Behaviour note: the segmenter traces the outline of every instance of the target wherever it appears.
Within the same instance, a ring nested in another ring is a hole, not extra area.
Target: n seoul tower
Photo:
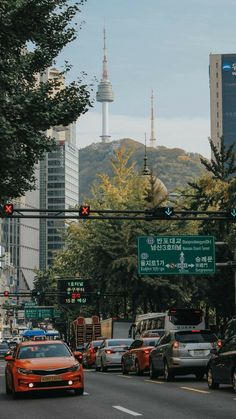
[[[96,97],[97,101],[102,103],[102,135],[100,136],[103,143],[108,142],[110,138],[109,131],[109,117],[108,113],[109,103],[114,101],[112,85],[108,78],[108,63],[107,59],[106,38],[105,26],[103,32],[104,41],[103,52],[104,52],[103,57],[103,69],[102,78],[98,86]]]

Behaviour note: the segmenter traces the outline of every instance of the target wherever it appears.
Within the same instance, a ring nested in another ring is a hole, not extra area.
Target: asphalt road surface
[[[138,377],[132,373],[125,377],[118,369],[106,373],[96,372],[92,370],[85,370],[85,394],[81,396],[74,396],[73,393],[55,392],[34,393],[13,401],[11,395],[5,395],[4,371],[5,361],[0,361],[0,419],[101,419],[129,419],[136,417],[151,419],[236,419],[236,393],[228,386],[221,386],[219,390],[209,390],[205,380],[196,381],[194,376],[177,377],[174,382],[168,383],[161,379],[155,380],[150,380],[148,375]]]

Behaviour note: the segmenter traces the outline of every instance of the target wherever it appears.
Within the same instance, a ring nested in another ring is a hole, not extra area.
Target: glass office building
[[[209,71],[210,83],[210,97],[211,119],[211,138],[218,149],[219,148],[221,139],[223,136],[226,147],[232,144],[236,144],[236,54],[210,54],[210,61]]]
[[[73,208],[78,205],[79,201],[79,152],[77,148],[71,144],[64,141],[59,141],[55,150],[47,154],[45,160],[41,162],[40,177],[40,209],[46,208],[59,210]],[[42,219],[40,222],[40,269],[42,270],[51,265],[56,252],[64,247],[64,238],[67,221],[62,219]]]

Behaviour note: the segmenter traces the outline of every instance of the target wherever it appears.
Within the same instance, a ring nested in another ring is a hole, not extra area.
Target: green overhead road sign
[[[49,306],[27,306],[29,307],[25,307],[24,312],[25,310],[25,317],[28,319],[36,319],[40,320],[47,319],[53,319],[59,317],[60,317],[60,313],[55,307]]]
[[[215,240],[213,236],[142,236],[138,238],[138,274],[143,275],[207,275],[215,273]]]

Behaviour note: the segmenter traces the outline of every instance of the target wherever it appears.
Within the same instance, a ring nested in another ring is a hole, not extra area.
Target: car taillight
[[[114,351],[109,349],[105,349],[106,354],[110,354],[115,353]]]
[[[217,342],[217,347],[220,348],[222,347],[222,341],[219,339]]]
[[[172,345],[172,346],[174,349],[178,349],[179,347],[179,342],[178,341],[174,341]]]
[[[144,352],[145,354],[149,354],[151,350],[152,349],[145,349]]]

